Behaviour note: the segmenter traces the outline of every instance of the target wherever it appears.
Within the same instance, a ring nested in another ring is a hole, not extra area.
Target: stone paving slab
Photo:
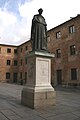
[[[25,106],[21,105],[21,92],[24,86],[11,84],[1,83],[0,84],[0,120],[80,120],[80,90],[67,88],[68,89],[64,88],[55,88],[56,90],[56,104],[55,106],[45,107],[46,108],[31,109]]]
[[[1,112],[0,114],[0,120],[8,120]]]
[[[76,116],[71,113],[65,113],[67,114],[62,114],[50,117],[47,118],[47,120],[77,120],[75,119],[80,118]]]

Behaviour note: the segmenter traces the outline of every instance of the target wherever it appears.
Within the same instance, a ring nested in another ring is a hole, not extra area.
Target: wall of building
[[[18,82],[22,84],[27,82],[27,59],[26,55],[32,50],[31,46],[31,42],[29,41],[19,46],[18,47]],[[23,82],[22,83],[22,81],[23,81]]]
[[[50,38],[49,43],[48,41],[48,46],[50,52],[55,54],[55,57],[53,61],[52,62],[52,82],[55,86],[56,84],[69,85],[80,85],[80,58],[79,60],[80,56],[80,16],[77,16],[77,17],[70,20],[59,26],[58,26],[55,28],[49,31],[48,30],[48,35]],[[77,73],[77,78],[76,80],[72,80],[71,77],[71,69],[74,69],[75,68],[77,72],[76,75]],[[71,45],[75,45],[75,53],[74,55],[70,55],[70,46],[73,46]],[[57,58],[56,55],[56,50],[59,49],[61,50],[61,57]],[[70,26],[74,26],[75,27],[75,31],[72,33],[69,32],[69,30]],[[59,30],[61,33],[61,37],[57,39],[56,36],[56,34]],[[61,75],[60,77],[59,72],[61,70]],[[59,79],[61,76],[61,80],[59,82]]]
[[[53,54],[55,54],[55,58],[52,59],[52,63],[51,70],[52,68],[51,79],[51,83],[54,85],[59,85],[57,84],[64,85],[73,85],[75,86],[80,85],[80,15],[79,15],[74,18],[48,31],[47,33],[48,39],[47,37],[48,43],[48,50]],[[0,81],[11,82],[23,84],[24,82],[24,85],[27,81],[27,60],[26,56],[32,49],[31,45],[31,41],[28,41],[18,46],[2,45],[0,45]],[[71,46],[73,46],[75,50],[75,54],[72,54],[71,56],[71,52],[70,50]],[[7,72],[10,73],[10,79],[6,79],[6,74]],[[6,61],[9,60],[11,61],[10,65],[8,65],[7,66]],[[11,53],[7,53],[7,48],[11,49]],[[14,61],[16,60],[17,61],[17,65],[14,65]],[[14,53],[14,49],[17,49],[17,53]],[[76,75],[72,75],[71,71],[74,71],[72,72]],[[59,52],[59,56],[57,56],[57,52]],[[71,34],[70,31],[70,27],[71,29]]]
[[[0,45],[0,81],[4,82],[7,81],[8,82],[13,81],[13,72],[15,71],[16,72],[17,71],[17,67],[14,67],[14,59],[18,60],[17,59],[17,55],[13,52],[15,51],[13,50],[18,48],[15,46],[4,45]],[[10,73],[10,79],[6,79],[6,73]],[[7,60],[11,61],[10,62],[10,65],[7,65]],[[11,51],[9,54],[7,51],[7,49],[10,49]]]

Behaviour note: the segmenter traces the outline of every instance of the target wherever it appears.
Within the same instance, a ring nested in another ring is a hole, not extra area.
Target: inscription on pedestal
[[[38,64],[37,67],[37,83],[40,84],[47,84],[49,81],[49,71],[50,73],[49,64],[49,60],[44,60],[38,59],[37,64]]]
[[[40,76],[47,77],[48,77],[48,61],[42,62],[44,61],[39,61],[40,63]]]

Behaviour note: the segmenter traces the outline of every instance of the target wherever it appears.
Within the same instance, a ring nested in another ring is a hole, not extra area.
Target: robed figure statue
[[[40,13],[36,15],[35,14],[32,20],[31,34],[32,46],[32,50],[35,51],[47,51],[47,25],[45,20],[43,16],[42,17],[42,13],[43,11],[41,7],[38,11]]]

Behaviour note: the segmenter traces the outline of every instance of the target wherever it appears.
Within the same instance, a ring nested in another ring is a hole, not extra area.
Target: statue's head
[[[38,11],[40,15],[41,13],[42,15],[43,10],[41,7]]]

